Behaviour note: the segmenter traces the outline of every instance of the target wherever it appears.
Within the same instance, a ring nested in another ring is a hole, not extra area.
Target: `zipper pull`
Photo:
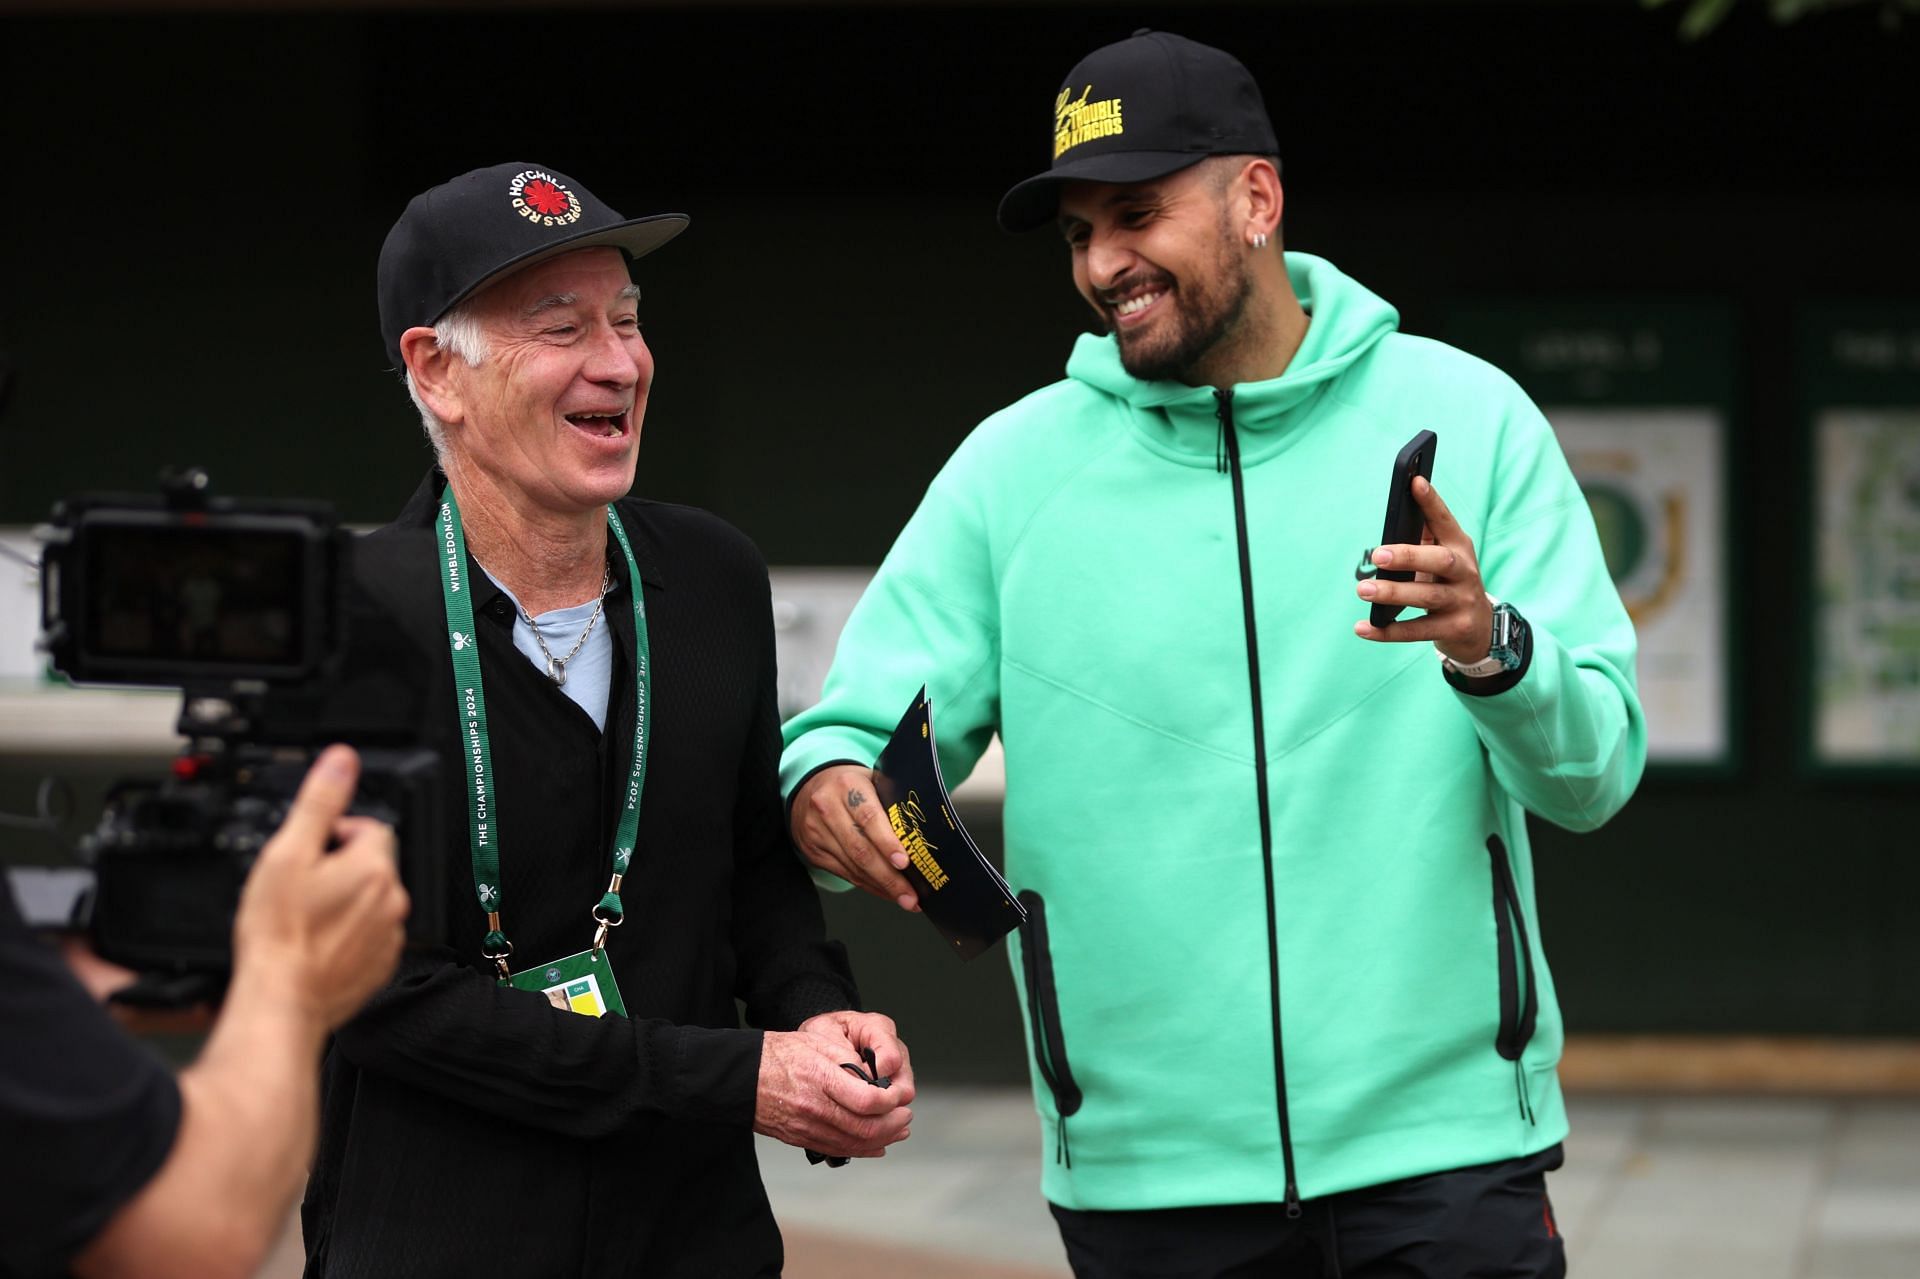
[[[1289,1179],[1286,1186],[1285,1215],[1288,1220],[1298,1220],[1303,1214],[1303,1209],[1297,1186],[1292,1179]]]
[[[1216,440],[1216,474],[1226,474],[1229,468],[1226,435],[1232,428],[1232,388],[1215,388],[1216,408],[1216,419],[1219,425]]]

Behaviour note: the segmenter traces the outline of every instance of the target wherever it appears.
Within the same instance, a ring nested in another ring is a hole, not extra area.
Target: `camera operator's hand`
[[[358,758],[348,747],[335,746],[322,753],[310,771],[279,831],[267,842],[245,886],[235,924],[235,982],[265,980],[330,1031],[349,1018],[393,973],[404,938],[403,925],[409,902],[398,880],[395,838],[391,828],[370,819],[344,816],[358,777]]]
[[[355,1013],[371,992],[390,977],[402,946],[407,897],[398,882],[392,830],[374,821],[344,817],[358,777],[358,758],[350,749],[335,745],[316,760],[278,833],[265,845],[243,890],[235,925],[233,977],[217,1023],[197,1062],[178,1077],[183,1111],[173,1148],[157,1174],[116,1213],[72,1263],[79,1276],[238,1276],[251,1274],[276,1238],[306,1174],[316,1137],[318,1060],[328,1032]]]

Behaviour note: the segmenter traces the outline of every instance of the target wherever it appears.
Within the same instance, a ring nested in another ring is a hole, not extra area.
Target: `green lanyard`
[[[470,804],[470,846],[476,894],[490,926],[481,950],[506,980],[512,945],[501,928],[500,844],[488,722],[471,596],[465,576],[468,562],[457,501],[450,484],[443,491],[438,527],[438,551],[455,684],[456,715],[464,750],[464,770]],[[627,561],[636,635],[636,723],[628,786],[612,852],[613,871],[608,890],[590,913],[597,926],[592,949],[602,950],[608,930],[624,921],[619,891],[636,841],[649,737],[649,645],[640,572],[622,524],[612,504],[607,507],[608,523]]]

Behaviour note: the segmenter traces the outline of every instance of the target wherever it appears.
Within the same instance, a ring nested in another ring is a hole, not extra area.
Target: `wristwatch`
[[[1488,597],[1493,604],[1490,647],[1487,657],[1472,663],[1458,663],[1442,652],[1440,658],[1443,667],[1449,674],[1468,679],[1480,679],[1495,676],[1519,668],[1524,654],[1525,619],[1510,605]]]

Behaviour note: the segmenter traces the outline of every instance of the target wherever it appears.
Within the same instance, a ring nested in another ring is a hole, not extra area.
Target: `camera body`
[[[134,999],[167,1003],[166,988],[201,996],[230,974],[233,919],[244,883],[260,850],[279,827],[315,754],[330,741],[347,740],[360,749],[363,770],[352,811],[387,821],[399,834],[401,878],[412,899],[408,940],[428,944],[445,938],[437,880],[443,848],[440,767],[436,755],[410,742],[408,725],[345,734],[327,723],[326,704],[340,677],[348,639],[349,536],[325,504],[214,499],[202,470],[168,477],[158,497],[88,496],[55,507],[42,558],[42,643],[56,669],[77,683],[178,687],[184,695],[178,726],[190,744],[161,781],[125,780],[111,788],[99,825],[79,843],[95,881],[75,912],[100,956],[160,979],[197,978],[185,985],[154,982]]]
[[[176,758],[172,775],[158,783],[127,781],[113,787],[97,828],[82,838],[79,848],[95,873],[94,887],[80,904],[95,951],[104,958],[141,972],[166,976],[201,975],[222,981],[231,968],[233,923],[242,888],[262,847],[281,826],[316,750],[241,743],[218,755],[189,753]],[[425,750],[362,749],[362,772],[351,812],[385,821],[399,833],[400,875],[415,903],[407,921],[410,942],[440,941],[442,931],[431,911],[442,895],[422,887],[432,870],[440,823],[437,757]]]

